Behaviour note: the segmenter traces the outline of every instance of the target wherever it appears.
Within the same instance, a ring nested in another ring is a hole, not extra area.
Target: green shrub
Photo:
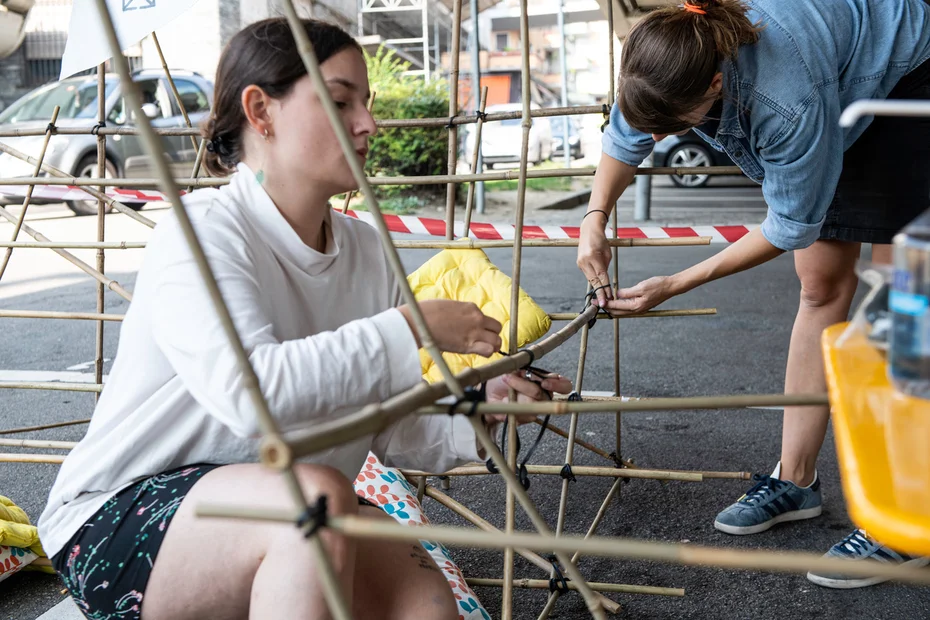
[[[442,117],[448,115],[448,95],[446,81],[433,79],[427,85],[421,76],[403,75],[410,67],[409,63],[397,58],[393,51],[380,47],[374,56],[366,54],[371,90],[376,93],[373,114],[377,119],[394,119]],[[382,128],[369,142],[370,148],[366,169],[369,176],[420,176],[444,174],[447,164],[448,134],[444,127],[425,128]],[[409,190],[411,186],[377,186],[378,196],[395,196]],[[444,189],[444,185],[421,187],[438,192]]]

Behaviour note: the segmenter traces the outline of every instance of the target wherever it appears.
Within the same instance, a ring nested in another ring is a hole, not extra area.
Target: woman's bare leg
[[[827,326],[846,320],[857,284],[854,268],[861,244],[835,241],[818,241],[808,248],[795,251],[796,270],[802,285],[799,308],[791,336],[787,366],[785,386],[785,393],[821,393],[826,391],[821,348],[821,334]],[[786,407],[784,413],[780,478],[806,487],[813,481],[817,457],[823,442],[829,418],[828,406],[816,407]]]
[[[199,503],[246,505],[255,507],[288,508],[294,505],[281,476],[255,463],[222,467],[210,472],[198,481],[184,500],[172,520],[158,554],[144,595],[142,611],[144,620],[279,618],[321,619],[329,617],[316,573],[316,562],[310,546],[295,525],[195,517],[194,510]],[[359,507],[350,482],[339,471],[323,466],[298,465],[295,469],[309,501],[321,494],[327,494],[329,514],[356,514]],[[355,569],[355,543],[324,529],[322,536],[345,596],[352,601]]]
[[[421,544],[417,542],[400,542],[369,540],[359,541],[356,560],[355,607],[355,616],[360,619],[379,618],[386,620],[456,620],[459,616],[457,604],[447,579]],[[361,516],[394,521],[391,517],[378,508],[362,506],[359,511]]]

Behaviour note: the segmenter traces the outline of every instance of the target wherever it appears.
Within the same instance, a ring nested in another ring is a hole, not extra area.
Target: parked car
[[[515,163],[520,161],[522,144],[522,120],[517,118],[498,121],[489,121],[483,125],[481,142],[483,162],[491,168],[498,163]],[[548,118],[534,118],[529,137],[528,154],[527,161],[538,164],[552,157],[552,130]],[[506,112],[520,112],[523,104],[517,103],[490,105],[485,110],[487,114]],[[465,146],[465,160],[470,166],[474,148],[475,125],[470,125],[466,135]],[[532,104],[531,109],[538,109],[538,105]]]
[[[39,87],[22,97],[0,113],[0,127],[7,129],[45,128],[56,105],[61,106],[57,126],[92,128],[97,122],[97,75],[71,78]],[[54,135],[49,142],[44,162],[73,176],[97,177],[97,138],[89,133],[81,135]],[[144,103],[143,110],[155,128],[184,127],[184,119],[162,71],[143,70],[133,73],[133,79],[141,88]],[[139,136],[117,135],[108,137],[106,144],[106,178],[133,177],[155,177],[153,164]],[[186,71],[172,71],[172,77],[192,123],[197,126],[209,112],[213,94],[213,85],[197,73]],[[179,176],[189,176],[196,158],[196,149],[188,136],[163,136],[164,152],[169,157],[172,170]],[[107,74],[105,81],[107,126],[132,126],[128,108],[120,91],[118,76]],[[32,176],[33,165],[0,153],[0,177]],[[44,136],[0,139],[17,149],[37,158]],[[97,200],[68,201],[68,206],[79,215],[96,214]]]
[[[653,153],[653,165],[657,167],[692,167],[731,166],[735,165],[726,153],[717,151],[690,129],[685,135],[679,136],[672,135],[665,138],[656,144]],[[670,175],[672,182],[679,187],[694,188],[706,186],[711,175],[703,174],[691,174],[687,175]]]
[[[557,117],[549,119],[552,130],[552,159],[557,160],[564,159],[563,139],[564,133],[564,119]],[[579,125],[576,119],[570,117],[568,134],[569,152],[572,159],[579,159],[584,157],[584,153],[579,129]]]

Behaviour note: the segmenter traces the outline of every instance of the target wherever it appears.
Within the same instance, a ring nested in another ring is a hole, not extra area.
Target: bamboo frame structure
[[[449,149],[446,175],[366,178],[321,78],[316,57],[291,0],[282,3],[303,61],[376,222],[388,260],[402,288],[423,344],[443,372],[443,383],[417,387],[340,419],[302,431],[281,434],[273,418],[180,197],[179,188],[218,187],[229,180],[198,178],[205,144],[183,111],[188,128],[154,130],[141,110],[141,101],[118,45],[105,0],[95,0],[107,35],[130,109],[139,120],[139,127],[99,129],[97,178],[75,178],[44,163],[44,150],[36,159],[0,142],[0,150],[35,166],[33,177],[0,180],[0,185],[29,186],[18,218],[0,206],[0,216],[16,226],[12,240],[0,242],[6,251],[0,278],[14,248],[51,249],[97,280],[95,312],[0,310],[0,318],[95,321],[94,383],[0,382],[0,388],[89,392],[98,396],[103,388],[103,325],[123,320],[123,315],[104,313],[104,293],[108,289],[131,301],[131,294],[105,274],[105,250],[143,249],[145,242],[105,242],[105,216],[109,207],[151,228],[156,223],[103,193],[107,187],[159,188],[170,201],[244,377],[243,382],[262,429],[261,462],[281,472],[295,506],[290,510],[198,505],[199,516],[293,522],[309,505],[292,469],[296,459],[379,430],[409,415],[447,415],[451,407],[435,404],[441,397],[464,395],[464,388],[525,367],[581,333],[576,389],[582,391],[590,319],[611,320],[614,346],[614,396],[571,402],[562,399],[534,404],[460,403],[451,412],[517,415],[570,415],[569,429],[549,428],[567,440],[565,461],[576,475],[614,479],[584,537],[566,533],[569,480],[563,479],[556,526],[553,533],[516,478],[516,424],[509,424],[508,455],[501,454],[477,414],[470,418],[479,442],[496,465],[506,485],[504,531],[426,482],[427,477],[440,474],[447,477],[489,475],[485,465],[464,466],[445,472],[403,471],[417,483],[419,498],[429,497],[485,531],[435,526],[414,529],[357,517],[330,516],[326,527],[351,537],[396,540],[430,539],[449,544],[504,550],[502,579],[470,578],[470,585],[501,588],[503,618],[513,617],[513,588],[549,588],[549,580],[514,577],[513,557],[520,554],[545,573],[552,570],[552,563],[535,552],[555,552],[562,569],[571,579],[567,589],[579,592],[593,618],[619,612],[621,606],[603,593],[684,596],[679,588],[587,582],[576,565],[582,554],[754,570],[803,571],[815,569],[871,576],[877,574],[914,583],[930,584],[930,572],[891,566],[855,566],[813,555],[723,550],[596,536],[596,531],[626,480],[700,482],[710,479],[749,479],[748,472],[686,471],[640,468],[621,453],[621,415],[645,411],[679,411],[827,403],[825,395],[756,395],[623,399],[620,390],[619,319],[704,316],[717,313],[711,308],[652,311],[638,315],[608,316],[591,305],[579,313],[551,313],[550,320],[568,323],[543,340],[518,351],[516,345],[523,248],[577,247],[577,239],[522,239],[528,179],[592,176],[595,169],[527,170],[529,133],[533,118],[604,112],[600,105],[530,110],[527,0],[520,0],[520,16],[523,107],[519,112],[484,114],[488,90],[483,91],[478,115],[458,115],[457,95],[461,2],[455,2],[450,89],[450,119],[378,119],[378,127],[448,127]],[[398,249],[513,248],[510,349],[508,358],[454,376],[439,353],[406,280]],[[446,241],[392,241],[372,186],[446,184]],[[99,202],[95,242],[53,242],[23,223],[36,185],[78,186]],[[468,239],[454,241],[456,183],[469,183],[464,232],[469,234],[476,181],[517,180],[514,239],[491,241]],[[521,118],[522,134],[520,166],[516,171],[478,172],[473,164],[471,174],[456,174],[457,126],[476,123],[476,149],[485,123]],[[105,179],[106,136],[140,135],[156,166],[157,178]],[[190,136],[198,155],[190,179],[173,179],[157,136]],[[322,585],[332,616],[342,619],[351,615],[318,533],[308,538],[319,564]],[[618,239],[616,208],[611,218],[612,284],[619,282],[619,248],[707,245],[709,238]],[[608,452],[577,437],[580,420],[590,414],[611,414],[616,418],[615,452]],[[33,450],[70,450],[74,442],[0,438],[0,447]],[[646,168],[636,171],[641,175],[740,173],[737,167]],[[33,135],[70,135],[88,133],[88,129],[55,127],[56,117],[45,130],[0,130],[0,138]],[[61,463],[63,454],[0,453],[0,462]],[[603,467],[573,465],[575,446],[592,451],[611,463]],[[516,504],[528,515],[538,533],[515,532]],[[88,419],[0,431],[0,435],[29,432],[88,422]],[[561,474],[561,465],[529,465],[529,474],[549,477]],[[91,266],[66,250],[95,249],[97,265]],[[562,593],[552,592],[539,618],[549,617]],[[614,93],[614,50],[610,36],[610,104]],[[153,39],[174,94],[178,95],[157,40]],[[20,230],[37,241],[17,241]],[[612,22],[613,2],[607,7]]]
[[[520,181],[519,169],[471,174],[455,174],[424,176],[382,176],[366,178],[370,186],[425,185],[452,184],[479,181]],[[133,187],[142,189],[159,187],[161,181],[156,178],[136,178],[114,179],[63,176],[55,178],[35,177],[20,177],[0,178],[0,186],[61,185],[84,188],[88,186]],[[740,171],[737,167],[716,166],[718,167],[665,167],[639,168],[634,174],[654,176],[697,174],[712,176],[733,175]],[[526,171],[526,179],[576,177],[594,177],[596,168],[553,168]],[[175,179],[176,185],[189,185],[196,188],[209,187],[218,187],[228,184],[228,177],[222,178],[199,178],[194,181],[187,179]],[[13,148],[0,143],[0,150],[6,151]]]

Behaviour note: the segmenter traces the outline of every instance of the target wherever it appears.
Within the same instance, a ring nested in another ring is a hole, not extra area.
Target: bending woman
[[[929,205],[930,119],[864,119],[848,130],[837,124],[842,110],[856,99],[930,99],[930,8],[920,0],[827,0],[792,2],[781,0],[689,0],[682,6],[653,12],[633,28],[623,48],[618,94],[605,137],[587,216],[583,220],[577,264],[597,291],[600,305],[614,312],[642,312],[700,285],[762,264],[791,250],[802,287],[799,308],[791,336],[785,393],[813,393],[826,391],[820,347],[822,329],[846,319],[857,284],[854,268],[862,243],[873,243],[873,260],[888,262],[891,237]],[[763,225],[711,258],[672,276],[651,278],[612,296],[606,271],[611,257],[604,230],[608,215],[656,141],[691,130],[733,159],[749,177],[760,183],[769,210]],[[817,517],[823,508],[815,465],[830,416],[826,407],[789,407],[785,409],[780,463],[744,496],[717,516],[714,527],[730,534],[755,534],[780,522]],[[882,547],[857,530],[832,549],[829,554],[852,559],[922,562]],[[814,582],[831,587],[857,587],[878,581],[810,574]]]
[[[123,323],[117,356],[87,434],[64,462],[39,525],[43,544],[82,611],[90,618],[200,619],[328,617],[310,547],[294,525],[196,519],[193,511],[198,502],[235,502],[282,508],[293,506],[281,476],[257,464],[258,427],[237,366],[176,219],[169,216],[156,227],[137,279],[134,298]],[[206,163],[212,174],[233,174],[228,187],[193,192],[185,201],[275,419],[284,431],[306,427],[390,397],[422,381],[417,339],[375,229],[332,211],[328,199],[357,186],[301,60],[285,19],[271,19],[251,25],[231,39],[218,65],[213,113],[205,132],[211,151]],[[481,458],[471,425],[463,416],[411,416],[382,432],[317,454],[295,468],[307,498],[327,494],[330,513],[389,517],[375,507],[361,506],[351,484],[371,449],[387,463],[438,471]],[[321,534],[356,618],[457,618],[456,603],[444,577],[419,544],[351,540],[329,531]],[[362,51],[348,34],[334,26],[309,19],[303,23],[318,55],[327,87],[363,161],[376,126],[365,105],[370,93]],[[488,355],[499,349],[501,325],[471,304],[439,300],[421,304],[428,325],[441,350]],[[503,400],[512,386],[528,400],[542,398],[542,389],[567,392],[571,383],[552,375],[539,384],[509,374],[488,384],[488,399]]]

